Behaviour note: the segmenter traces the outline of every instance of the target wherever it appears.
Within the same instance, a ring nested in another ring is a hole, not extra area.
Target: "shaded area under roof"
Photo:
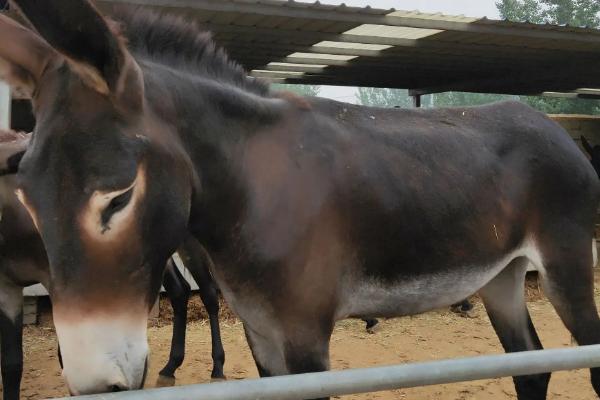
[[[121,3],[143,5],[167,12],[183,14],[214,33],[215,41],[227,49],[232,58],[244,65],[251,75],[285,83],[385,87],[412,89],[413,95],[446,91],[460,91],[533,95],[545,92],[584,98],[600,98],[600,30],[567,26],[541,25],[406,11],[364,8],[275,0],[103,0],[98,2],[102,8],[109,9],[111,4]]]

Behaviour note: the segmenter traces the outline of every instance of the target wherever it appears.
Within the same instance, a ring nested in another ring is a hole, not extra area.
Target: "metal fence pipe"
[[[10,89],[7,83],[0,80],[0,129],[10,129],[10,108],[11,100]]]
[[[569,348],[522,352],[509,354],[491,355],[389,366],[303,374],[266,378],[193,385],[74,397],[69,400],[240,400],[294,400],[379,391],[430,385],[541,373],[554,371],[596,367],[600,367],[600,345],[593,345]]]

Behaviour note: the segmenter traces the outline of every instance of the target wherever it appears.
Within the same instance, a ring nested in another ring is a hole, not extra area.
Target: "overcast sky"
[[[375,8],[393,8],[401,10],[418,10],[424,12],[440,12],[451,15],[464,15],[472,17],[481,17],[485,16],[492,19],[499,19],[498,11],[495,5],[495,0],[347,0],[343,1],[335,0],[320,0],[321,3],[334,4],[341,4],[342,2],[349,6],[364,6],[369,5]],[[341,101],[350,102],[355,102],[355,88],[341,87],[331,87],[323,86],[319,96],[333,98]],[[301,0],[311,2],[314,0]]]

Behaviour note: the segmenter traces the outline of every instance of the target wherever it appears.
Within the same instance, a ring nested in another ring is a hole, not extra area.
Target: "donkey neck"
[[[150,67],[150,73],[146,73],[146,97],[154,112],[174,128],[175,134],[191,163],[194,174],[198,178],[193,193],[190,228],[208,247],[219,247],[219,243],[226,240],[243,209],[244,189],[239,175],[240,167],[239,162],[243,156],[245,143],[249,137],[283,119],[289,106],[285,100],[259,96],[225,82],[220,82],[184,71],[174,70],[167,66],[145,63],[144,67]]]

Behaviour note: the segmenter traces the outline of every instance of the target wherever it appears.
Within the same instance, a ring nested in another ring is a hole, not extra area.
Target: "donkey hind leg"
[[[505,269],[484,287],[479,291],[491,322],[506,352],[513,352],[543,349],[531,320],[526,306],[524,292],[524,285],[528,260],[524,256],[510,262]],[[550,377],[549,373],[513,377],[518,400],[542,400],[546,398],[547,389]]]
[[[22,334],[23,330],[22,309],[23,299],[22,292],[22,288],[6,284],[0,279],[0,365],[3,387],[3,400],[18,400],[19,398],[23,367]]]
[[[369,318],[367,319],[363,319],[366,325],[366,331],[371,334],[374,334],[380,327],[378,319],[374,318]]]
[[[600,344],[600,320],[594,299],[593,249],[589,245],[595,246],[589,234],[572,235],[561,233],[560,238],[552,241],[547,240],[543,242],[555,245],[551,247],[547,246],[541,249],[542,254],[543,266],[541,270],[542,284],[544,291],[568,330],[579,345],[585,345]],[[591,368],[591,382],[596,393],[600,398],[600,368]],[[584,238],[576,242],[575,237]]]
[[[260,375],[262,377],[290,374],[325,371],[329,369],[329,341],[331,330],[317,328],[311,329],[311,323],[305,320],[298,322],[302,328],[301,332],[297,331],[286,335],[281,334],[277,329],[265,330],[259,333],[244,325],[247,339]]]
[[[169,360],[165,366],[159,373],[157,385],[162,386],[173,386],[175,378],[175,371],[182,365],[185,354],[185,343],[187,316],[188,302],[191,290],[190,286],[173,263],[172,259],[169,259],[163,279],[163,284],[172,306],[174,314],[173,317],[173,332]]]
[[[222,380],[226,379],[224,373],[225,354],[221,337],[219,319],[219,302],[217,285],[211,275],[209,270],[210,260],[205,252],[201,248],[188,245],[185,247],[186,252],[184,257],[186,267],[191,273],[199,288],[199,294],[208,314],[210,323],[212,351],[213,367],[211,375],[212,380]]]

